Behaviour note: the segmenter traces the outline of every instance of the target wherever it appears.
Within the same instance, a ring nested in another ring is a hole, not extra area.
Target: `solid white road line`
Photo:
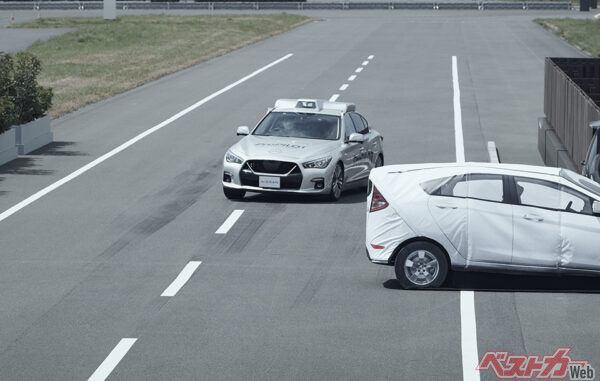
[[[89,170],[136,143],[151,134],[159,130],[211,100],[259,74],[280,63],[294,55],[290,53],[272,62],[231,84],[215,92],[160,123],[143,132],[105,154],[61,179],[46,187],[22,201],[10,208],[0,214],[0,222],[37,200],[68,182],[78,177]]]
[[[494,141],[488,141],[488,145],[487,148],[491,163],[498,163],[500,162],[496,145]]]
[[[226,234],[240,217],[243,214],[244,210],[234,210],[221,226],[218,229],[215,233],[216,234]]]
[[[474,299],[474,291],[460,291],[461,338],[463,381],[480,381],[480,376],[479,372],[476,368],[479,360],[478,356],[477,339],[476,321]],[[452,56],[452,70],[454,93],[454,116],[456,159],[458,163],[465,162],[462,122],[460,100],[460,94],[458,77],[457,62],[456,56]]]
[[[340,95],[338,94],[334,94],[330,97],[329,101],[334,102],[338,99]]]
[[[344,85],[340,86],[339,90],[342,91],[346,90],[347,89],[349,85],[347,84],[342,84]]]
[[[351,75],[348,79],[348,81],[354,81],[354,78],[355,80],[357,76],[355,75]]]
[[[355,71],[356,73],[360,73],[363,69],[363,67],[358,67]]]
[[[479,370],[476,369],[479,361],[477,343],[477,337],[476,320],[474,298],[474,291],[460,291],[461,332],[462,365],[463,371],[463,381],[479,381],[480,377]]]
[[[369,62],[370,61],[366,60],[362,62],[362,66],[365,66],[369,64]]]
[[[137,338],[123,338],[111,352],[108,356],[90,377],[87,381],[104,381],[111,373],[127,353],[137,340]]]
[[[185,284],[191,277],[201,263],[200,261],[190,261],[183,269],[176,278],[163,292],[161,296],[171,297],[175,296],[178,292]]]
[[[368,58],[370,60],[374,58],[374,55],[369,55]]]
[[[460,163],[465,162],[464,141],[463,134],[462,119],[460,99],[460,93],[458,73],[457,64],[457,57],[453,55],[452,60],[452,73],[454,94],[453,98],[454,104],[454,119],[455,135],[456,157],[456,161]]]

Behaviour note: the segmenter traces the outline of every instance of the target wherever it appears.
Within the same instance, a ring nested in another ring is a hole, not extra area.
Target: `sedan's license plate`
[[[263,176],[259,176],[259,187],[266,188],[275,188],[279,189],[280,187],[280,177]]]

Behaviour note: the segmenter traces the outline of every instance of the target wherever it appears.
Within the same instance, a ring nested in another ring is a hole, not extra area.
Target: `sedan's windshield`
[[[273,112],[266,116],[255,130],[252,135],[265,136],[292,137],[297,138],[317,139],[328,140],[337,140],[339,137],[339,128],[340,120],[339,116],[306,113],[284,112]]]

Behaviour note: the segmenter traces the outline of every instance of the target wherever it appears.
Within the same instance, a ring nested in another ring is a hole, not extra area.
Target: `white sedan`
[[[450,269],[511,272],[516,271],[600,275],[600,186],[584,177],[566,169],[520,165],[477,163],[447,163],[386,166],[372,170],[370,175],[366,231],[367,254],[372,263],[394,265],[397,278],[405,288],[424,288],[441,286]]]

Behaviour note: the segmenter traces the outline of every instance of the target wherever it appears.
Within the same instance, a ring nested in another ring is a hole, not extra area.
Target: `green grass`
[[[578,47],[596,57],[600,57],[600,22],[593,19],[582,19],[558,18],[556,19],[535,19],[534,21],[563,38],[570,43]]]
[[[40,19],[11,26],[33,28],[71,27],[79,29],[44,42],[36,42],[27,49],[42,61],[43,68],[39,78],[40,85],[52,87],[55,95],[50,113],[54,117],[73,111],[83,106],[136,87],[170,73],[186,68],[244,46],[285,31],[313,20],[302,15],[282,14],[247,15],[168,16],[164,15],[136,16],[123,16],[114,21],[106,21],[101,18],[56,18]]]

